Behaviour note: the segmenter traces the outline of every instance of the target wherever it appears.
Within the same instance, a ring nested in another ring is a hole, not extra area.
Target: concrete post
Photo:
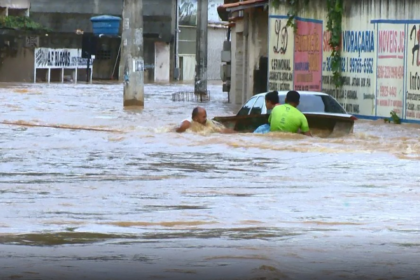
[[[196,65],[195,88],[195,94],[207,94],[207,63],[208,33],[208,0],[198,0],[197,3],[197,22],[196,45]]]
[[[179,48],[179,6],[179,0],[175,0],[175,12],[174,10],[175,18],[175,47],[174,45],[175,51],[175,66],[174,75],[174,80],[180,80],[180,71]]]
[[[143,48],[143,0],[124,0],[123,13],[123,21],[122,42],[120,66],[122,70],[124,86],[124,106],[144,106],[144,71]]]

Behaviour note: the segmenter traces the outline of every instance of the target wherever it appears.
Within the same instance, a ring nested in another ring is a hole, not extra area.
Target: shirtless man
[[[176,128],[176,132],[180,133],[184,132],[191,127],[193,121],[194,122],[198,123],[204,126],[206,126],[207,122],[207,114],[206,110],[202,107],[197,107],[193,109],[192,114],[191,120],[184,120],[179,127]],[[235,133],[235,131],[231,129],[226,129],[226,128],[219,131],[222,133]]]
[[[202,107],[195,107],[192,112],[192,116],[191,120],[184,120],[180,126],[176,129],[176,132],[180,132],[178,133],[184,132],[191,127],[191,122],[196,122],[202,124],[200,125],[205,125],[207,122],[207,115],[206,110]]]

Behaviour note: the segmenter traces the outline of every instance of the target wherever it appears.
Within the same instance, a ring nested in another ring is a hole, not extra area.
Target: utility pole
[[[196,65],[195,88],[195,94],[199,94],[201,96],[207,94],[207,60],[208,38],[208,0],[197,0],[197,22],[196,45]]]
[[[137,106],[144,107],[144,70],[143,47],[143,0],[124,0],[123,9],[123,21],[122,42],[120,66],[123,77],[124,87],[124,106]]]

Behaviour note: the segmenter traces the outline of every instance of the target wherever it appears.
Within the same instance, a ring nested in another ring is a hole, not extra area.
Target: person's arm
[[[190,129],[191,123],[189,121],[185,120],[186,121],[183,121],[181,125],[176,129],[176,132],[180,133],[185,132],[189,127]]]
[[[309,131],[305,132],[303,134],[310,137],[313,137],[312,133]]]
[[[213,120],[207,122],[211,122],[215,129],[218,133],[229,134],[236,133],[236,131],[235,130],[230,128],[226,128],[225,125],[224,125],[217,121]]]
[[[300,129],[302,134],[304,134],[304,135],[312,137],[312,133],[310,131],[307,119],[302,113],[301,125]]]

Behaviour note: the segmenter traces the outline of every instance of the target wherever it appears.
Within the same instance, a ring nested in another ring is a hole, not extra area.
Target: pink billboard
[[[306,20],[296,19],[297,31],[295,35],[294,66],[294,86],[295,90],[316,91],[321,91],[322,85],[322,49],[323,27],[322,21],[314,20]]]

